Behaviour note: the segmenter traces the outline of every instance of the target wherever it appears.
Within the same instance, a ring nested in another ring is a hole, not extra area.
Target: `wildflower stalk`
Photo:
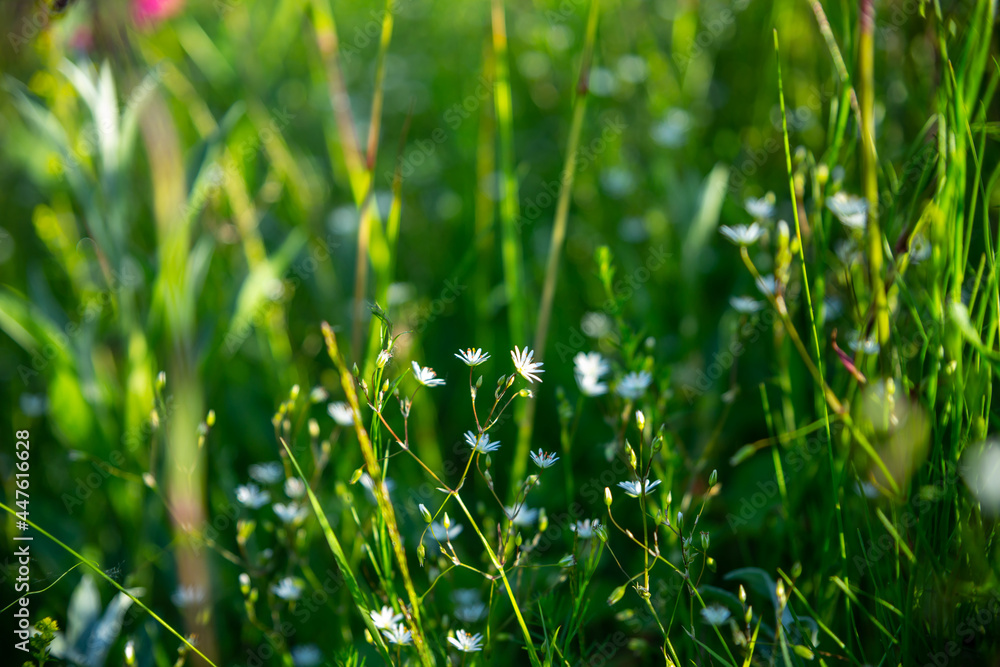
[[[380,513],[385,522],[411,607],[413,622],[412,633],[414,645],[424,665],[433,665],[435,661],[423,634],[420,601],[415,589],[409,570],[408,561],[399,531],[393,506],[387,496],[379,464],[366,431],[362,425],[358,399],[351,373],[339,352],[335,336],[330,326],[325,322],[322,328],[328,354],[339,370],[342,387],[354,414],[354,426],[369,475],[373,481],[372,490],[376,498]]]
[[[534,350],[539,362],[544,361],[546,338],[551,316],[560,262],[568,225],[568,215],[576,168],[576,157],[589,95],[589,78],[598,21],[600,0],[591,0],[577,84],[572,117],[547,261],[546,271],[534,340]],[[523,408],[511,477],[515,482],[523,477],[530,449],[537,398],[532,397]]]

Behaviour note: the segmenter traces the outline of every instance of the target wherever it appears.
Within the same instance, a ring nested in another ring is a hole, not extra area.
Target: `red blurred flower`
[[[184,4],[184,0],[133,0],[132,5],[132,12],[133,18],[136,24],[142,27],[150,27],[178,13],[182,8]]]

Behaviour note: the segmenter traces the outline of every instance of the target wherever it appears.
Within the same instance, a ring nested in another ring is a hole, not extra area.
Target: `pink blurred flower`
[[[184,0],[132,0],[132,12],[133,18],[136,24],[142,27],[151,27],[160,22],[178,13],[182,8],[184,4]]]

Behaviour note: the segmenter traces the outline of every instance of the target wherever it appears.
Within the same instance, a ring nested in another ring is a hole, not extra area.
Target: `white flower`
[[[475,451],[486,454],[500,449],[500,443],[497,441],[490,441],[488,433],[483,433],[479,435],[471,431],[467,431],[464,435],[467,444]]]
[[[754,244],[764,235],[764,229],[756,221],[749,225],[721,226],[720,233],[737,246],[749,246]]]
[[[401,623],[390,629],[381,629],[383,635],[389,643],[404,645],[412,643],[412,633],[406,629],[405,625]]]
[[[248,471],[250,476],[262,484],[273,484],[284,478],[284,470],[281,464],[277,462],[269,462],[267,463],[250,465]]]
[[[513,507],[506,507],[505,512],[507,516],[515,526],[525,527],[533,525],[537,519],[539,514],[539,509],[529,508],[523,505],[517,508]]]
[[[763,294],[775,296],[776,284],[775,279],[773,275],[768,275],[761,277],[755,281],[757,287]]]
[[[452,594],[452,598],[456,606],[454,614],[456,618],[465,623],[474,623],[481,619],[485,614],[486,610],[486,606],[481,600],[479,591],[474,589],[457,589]]]
[[[291,477],[285,480],[284,489],[286,494],[289,498],[296,499],[302,497],[305,493],[306,488],[304,482],[300,479],[296,477]]]
[[[275,503],[273,507],[275,514],[286,524],[295,524],[300,522],[305,519],[308,514],[308,510],[305,506],[300,506],[294,503],[285,504],[283,503]]]
[[[731,613],[728,609],[717,603],[714,603],[701,609],[700,612],[705,622],[713,626],[719,626],[726,622],[730,618]]]
[[[759,198],[747,197],[744,204],[746,210],[755,220],[770,219],[774,213],[774,197],[773,193],[769,193],[763,197]]]
[[[477,348],[475,349],[469,348],[463,351],[461,350],[455,356],[462,360],[467,365],[470,367],[474,367],[479,365],[486,361],[490,357],[489,353],[483,353],[481,349]]]
[[[412,366],[415,377],[419,383],[427,387],[432,387],[446,384],[444,380],[436,377],[435,371],[428,367],[421,367],[416,361],[412,361]]]
[[[630,399],[637,399],[642,396],[652,381],[652,377],[650,373],[646,371],[632,372],[625,375],[617,384],[616,391],[620,396]]]
[[[592,397],[607,394],[607,385],[599,380],[602,376],[610,371],[610,366],[598,352],[584,353],[580,352],[574,357],[575,377],[581,391],[584,395]]]
[[[348,403],[339,401],[330,403],[327,409],[329,414],[337,424],[343,427],[348,427],[354,424],[354,417],[352,408]]]
[[[543,469],[550,467],[560,458],[553,453],[547,453],[539,449],[538,452],[531,452],[530,456],[533,462],[538,466]]]
[[[316,667],[322,663],[323,659],[322,653],[318,647],[314,644],[306,644],[295,647],[291,650],[294,667]]]
[[[383,368],[388,363],[392,356],[392,350],[381,350],[378,355],[376,363],[378,368]]]
[[[205,589],[192,585],[188,586],[181,586],[172,594],[171,599],[175,606],[182,608],[194,605],[200,605],[205,599]]]
[[[588,520],[579,521],[571,525],[570,528],[580,539],[589,539],[598,534],[604,528],[598,519]]]
[[[310,401],[313,403],[320,403],[324,401],[328,398],[328,393],[325,388],[321,386],[317,386],[312,389],[310,395]]]
[[[850,338],[848,342],[851,349],[856,352],[860,351],[864,355],[874,355],[878,353],[880,349],[879,343],[875,340],[871,338],[866,338],[855,332]]]
[[[866,200],[841,191],[826,200],[826,206],[838,219],[846,227],[856,230],[864,229],[867,219],[868,204]]]
[[[433,522],[430,527],[430,531],[433,537],[438,541],[449,541],[461,534],[463,527],[461,524],[451,524],[447,529],[441,524],[437,522]]]
[[[526,348],[522,351],[515,345],[515,349],[511,351],[511,355],[516,371],[525,379],[531,383],[535,381],[541,382],[543,380],[536,374],[544,372],[541,367],[542,363],[532,361],[534,352]]]
[[[622,488],[629,497],[638,498],[643,492],[643,488],[638,481],[630,481],[626,482],[619,482],[618,486]],[[646,479],[644,483],[644,491],[647,495],[657,486],[661,483],[659,480],[650,480]]]
[[[297,600],[301,595],[303,589],[301,585],[295,581],[292,577],[285,577],[277,583],[271,586],[271,592],[277,596],[287,601]]]
[[[455,637],[448,637],[448,641],[459,650],[465,652],[474,652],[482,650],[480,644],[482,640],[481,634],[471,635],[462,630],[458,630]]]
[[[581,319],[581,328],[584,334],[592,338],[598,339],[611,333],[611,320],[607,315],[601,312],[586,312]]]
[[[256,510],[270,501],[270,495],[268,491],[262,491],[255,483],[248,483],[250,484],[238,486],[236,490],[236,497],[238,501],[245,506]]]
[[[396,614],[392,608],[388,606],[383,606],[380,611],[371,610],[369,614],[376,628],[381,629],[390,629],[404,619],[402,614]]]
[[[370,475],[366,472],[361,475],[360,480],[361,484],[365,487],[367,496],[372,503],[377,503],[377,498],[375,494],[375,485]],[[390,495],[396,486],[394,480],[387,478],[383,478],[383,489],[386,495]]]
[[[753,314],[758,312],[764,307],[763,303],[748,296],[735,296],[730,298],[729,302],[733,309],[742,314]]]

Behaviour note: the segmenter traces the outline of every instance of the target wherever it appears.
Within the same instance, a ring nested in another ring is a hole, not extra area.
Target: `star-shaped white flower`
[[[747,212],[757,220],[770,219],[774,213],[774,197],[773,193],[769,193],[763,197],[759,198],[748,197],[743,204]]]
[[[607,384],[601,381],[601,377],[610,371],[610,366],[598,352],[585,353],[581,352],[574,357],[575,377],[581,392],[586,396],[594,397],[607,393]]]
[[[291,577],[285,577],[276,584],[271,586],[271,591],[277,596],[287,601],[297,600],[301,595],[303,587]]]
[[[542,362],[532,362],[534,352],[526,348],[522,351],[515,345],[515,349],[511,351],[511,355],[516,371],[525,379],[531,383],[535,381],[541,382],[543,380],[536,374],[544,372],[541,367]]]
[[[867,219],[868,204],[867,200],[846,193],[841,191],[826,200],[826,206],[838,219],[846,227],[856,230],[864,229]]]
[[[428,367],[422,367],[414,360],[412,364],[414,375],[418,382],[427,387],[432,387],[446,384],[445,380],[436,377],[436,374],[434,370]]]
[[[248,483],[250,484],[238,486],[236,490],[236,499],[243,505],[252,509],[257,509],[270,502],[270,493],[265,490],[261,490],[255,483]]]
[[[473,652],[480,651],[482,638],[481,634],[476,634],[472,635],[462,630],[458,630],[455,637],[448,637],[448,641],[459,650],[465,652]]]
[[[652,377],[650,373],[646,371],[632,372],[625,375],[618,383],[615,391],[622,397],[634,400],[640,398],[645,392],[652,381]]]
[[[406,645],[412,642],[412,633],[406,629],[405,625],[401,623],[390,629],[382,629],[381,631],[386,640],[393,644]]]
[[[755,244],[763,235],[765,230],[756,221],[749,225],[721,226],[720,233],[737,246],[749,246]]]
[[[282,466],[279,462],[266,462],[268,463],[254,464],[249,466],[248,471],[250,476],[262,484],[273,484],[284,478],[284,470]]]
[[[578,521],[569,527],[580,539],[589,539],[600,533],[604,528],[598,519]]]
[[[629,481],[625,482],[619,482],[618,486],[622,488],[629,497],[638,498],[643,492],[643,488],[638,481]],[[646,479],[644,483],[645,489],[644,489],[646,496],[657,486],[661,483],[659,480],[650,480]]]
[[[473,349],[469,348],[463,351],[461,350],[455,356],[462,360],[467,365],[471,367],[477,366],[488,360],[490,356],[489,353],[483,353],[480,348]]]
[[[748,296],[732,296],[729,300],[731,306],[738,312],[742,314],[753,314],[758,312],[764,307],[764,303],[756,300]]]
[[[533,462],[538,466],[543,469],[550,467],[560,458],[553,453],[542,452],[544,451],[539,448],[538,452],[531,452],[530,456]]]
[[[380,611],[371,610],[369,614],[376,628],[383,630],[391,629],[403,619],[403,614],[396,614],[392,608],[388,606],[383,606]]]
[[[490,441],[488,433],[483,433],[478,435],[472,431],[467,431],[464,435],[466,442],[475,451],[485,454],[498,450],[501,444],[497,441]]]

